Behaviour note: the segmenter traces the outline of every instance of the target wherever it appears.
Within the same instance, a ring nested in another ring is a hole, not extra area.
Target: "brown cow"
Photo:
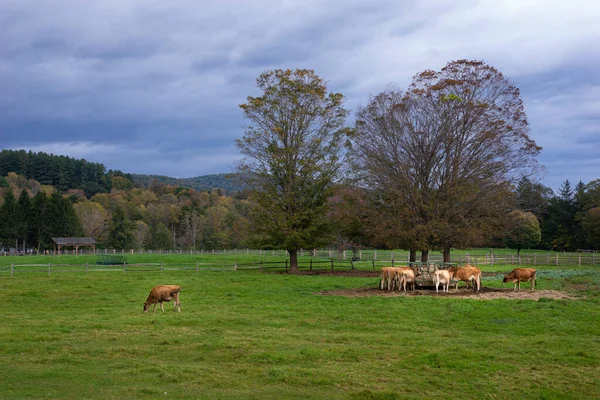
[[[384,267],[381,269],[381,273],[380,290],[385,288],[389,291],[393,290],[394,287],[399,283],[398,278],[398,272],[401,270],[410,270],[410,267],[405,266],[401,267]]]
[[[397,274],[398,289],[399,291],[403,288],[404,291],[407,291],[406,286],[407,282],[414,292],[415,288],[415,274],[412,269],[408,268],[409,269],[398,269]]]
[[[520,291],[520,283],[523,282],[531,281],[532,286],[531,287],[532,292],[535,286],[536,274],[536,270],[533,268],[516,268],[507,275],[505,275],[503,280],[503,284],[510,281],[514,283],[514,290]]]
[[[452,275],[452,279],[456,281],[456,290],[458,290],[458,285],[461,280],[467,282],[467,288],[469,287],[469,283],[473,282],[473,289],[479,291],[480,291],[481,287],[481,271],[479,268],[467,264],[462,267],[452,267],[448,268]]]
[[[148,312],[153,303],[154,307],[153,312],[155,312],[157,304],[159,304],[163,312],[164,312],[163,302],[168,301],[174,300],[174,312],[176,308],[179,313],[180,311],[180,304],[179,295],[181,287],[177,285],[159,285],[161,286],[156,286],[151,290],[149,295],[147,299],[144,303],[144,312]]]

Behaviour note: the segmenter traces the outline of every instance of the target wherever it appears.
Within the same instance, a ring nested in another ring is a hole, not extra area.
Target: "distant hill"
[[[237,174],[218,174],[199,176],[191,178],[176,178],[160,175],[130,174],[134,183],[146,188],[150,187],[153,181],[157,181],[165,184],[190,188],[197,190],[209,190],[219,188],[229,193],[242,191],[247,188],[237,178],[236,180]]]

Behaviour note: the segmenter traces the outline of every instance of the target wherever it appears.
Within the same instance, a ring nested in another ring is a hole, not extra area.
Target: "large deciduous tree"
[[[504,241],[506,246],[517,249],[517,255],[519,255],[522,248],[531,248],[537,245],[541,240],[541,232],[539,222],[536,216],[531,212],[527,212],[520,210],[514,210],[507,215],[507,228]]]
[[[246,103],[240,105],[249,124],[246,128],[244,136],[235,143],[245,157],[240,163],[239,168],[247,185],[252,189],[252,197],[257,205],[253,208],[251,228],[256,237],[273,246],[281,246],[289,252],[291,272],[298,272],[297,253],[299,249],[317,246],[328,231],[326,219],[327,199],[340,170],[341,149],[348,131],[344,125],[348,111],[342,106],[343,94],[330,92],[325,82],[311,70],[298,69],[266,71],[257,78],[257,87],[263,92],[259,97],[249,96]]]
[[[408,249],[443,250],[445,261],[449,261],[451,247],[461,247],[479,244],[506,211],[506,200],[511,198],[510,187],[535,170],[540,149],[528,135],[529,129],[519,90],[495,68],[479,61],[458,60],[449,63],[440,71],[427,70],[415,76],[409,88],[404,92],[392,86],[370,99],[369,103],[357,111],[356,134],[352,153],[355,170],[364,183],[373,193],[374,205],[389,217],[381,219],[395,222],[389,228],[390,236],[397,236],[398,244]]]

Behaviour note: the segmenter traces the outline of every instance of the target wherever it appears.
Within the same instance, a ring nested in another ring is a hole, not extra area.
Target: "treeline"
[[[159,175],[130,174],[131,179],[136,186],[148,188],[157,183],[175,186],[181,186],[194,189],[200,191],[204,191],[214,189],[220,189],[229,192],[238,192],[247,189],[243,184],[236,179],[236,174],[216,174],[200,176],[189,178],[175,178]]]
[[[101,247],[121,249],[139,248],[158,249],[215,249],[243,247],[247,238],[249,203],[243,193],[234,196],[226,196],[222,190],[201,191],[153,182],[150,189],[137,187],[125,176],[112,176],[112,190],[108,193],[96,193],[88,197],[83,189],[72,189],[62,192],[53,187],[11,172],[0,183],[0,246],[6,248],[32,248],[40,250],[51,249],[53,245],[52,237],[84,236],[94,238]]]
[[[66,191],[70,189],[81,189],[88,196],[101,192],[109,192],[111,188],[111,178],[115,175],[125,175],[119,171],[106,170],[104,164],[89,162],[84,159],[77,159],[61,155],[48,154],[44,152],[35,153],[31,151],[19,150],[1,150],[0,155],[0,176],[3,177],[12,172],[34,180],[43,185],[49,185],[60,191]]]
[[[82,189],[70,189],[65,192],[12,172],[0,179],[0,247],[43,250],[53,248],[52,237],[86,236],[95,238],[100,247],[123,249],[137,248],[156,249],[216,249],[252,247],[254,243],[249,234],[249,215],[253,204],[245,191],[230,195],[219,189],[203,191],[155,182],[148,188],[138,187],[125,176],[113,176],[113,189],[108,193],[97,193],[88,197]],[[600,179],[587,184],[579,183],[573,188],[569,181],[565,181],[557,194],[541,184],[524,179],[514,190],[514,209],[508,213],[503,230],[485,239],[480,245],[489,247],[535,248],[559,251],[572,251],[580,249],[600,249]],[[374,232],[378,229],[361,207],[361,189],[340,186],[330,202],[331,211],[327,217],[332,227],[330,245],[340,250],[387,246]]]

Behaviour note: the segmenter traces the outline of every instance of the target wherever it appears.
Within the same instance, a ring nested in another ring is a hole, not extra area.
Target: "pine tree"
[[[15,197],[12,191],[8,190],[4,198],[4,202],[0,207],[0,242],[7,247],[17,247],[18,239],[18,205]]]

